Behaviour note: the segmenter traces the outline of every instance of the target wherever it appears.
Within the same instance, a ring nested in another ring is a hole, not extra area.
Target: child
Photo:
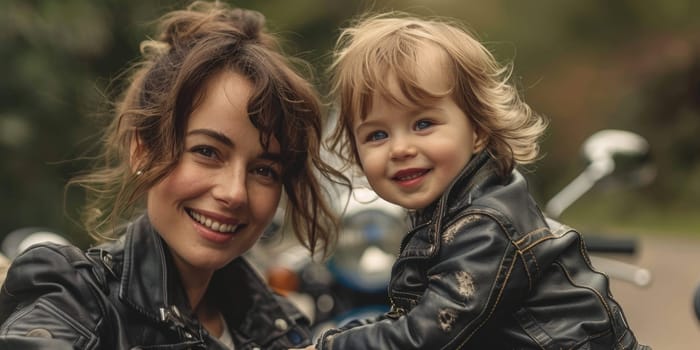
[[[547,124],[521,100],[515,88],[508,83],[511,68],[499,66],[489,51],[459,26],[445,21],[419,19],[390,13],[365,19],[340,34],[331,71],[333,94],[339,98],[339,123],[330,143],[349,164],[358,164],[377,195],[410,211],[412,227],[403,240],[388,289],[392,311],[372,322],[355,322],[343,328],[327,331],[318,338],[317,349],[642,349],[625,320],[621,307],[611,296],[608,278],[592,268],[581,237],[576,231],[545,218],[528,192],[526,181],[515,168],[538,158],[538,141]]]

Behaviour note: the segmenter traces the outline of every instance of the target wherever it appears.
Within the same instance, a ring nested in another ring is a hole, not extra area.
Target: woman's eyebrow
[[[265,152],[260,155],[261,160],[262,159],[269,160],[275,162],[281,163],[282,159],[281,153]]]
[[[186,136],[197,135],[204,135],[212,138],[230,147],[234,147],[234,142],[230,138],[224,134],[210,129],[206,129],[195,129],[188,132]],[[266,152],[268,151],[262,153],[259,157],[260,158],[276,162],[281,162],[283,156],[278,152]]]
[[[233,147],[234,145],[233,141],[228,137],[224,134],[210,129],[195,129],[188,132],[187,136],[199,134],[208,136],[228,146]]]

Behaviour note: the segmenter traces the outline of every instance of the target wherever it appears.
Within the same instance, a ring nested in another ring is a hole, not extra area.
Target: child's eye
[[[416,122],[414,126],[415,130],[421,130],[426,129],[434,125],[431,121],[425,120],[420,120]]]
[[[388,135],[386,132],[382,131],[375,131],[370,133],[369,133],[366,138],[366,141],[372,142],[370,141],[376,141],[384,139],[388,137]]]

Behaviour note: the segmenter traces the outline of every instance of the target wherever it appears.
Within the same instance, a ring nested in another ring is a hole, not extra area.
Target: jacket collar
[[[128,226],[125,235],[123,264],[119,292],[119,298],[126,303],[153,319],[162,320],[161,308],[169,309],[173,304],[180,310],[188,308],[182,295],[175,301],[177,293],[172,293],[182,288],[168,288],[178,279],[172,268],[168,270],[168,264],[172,264],[171,259],[163,241],[153,228],[145,214]]]
[[[474,156],[449,185],[440,197],[425,208],[417,210],[410,214],[412,229],[402,242],[401,256],[422,257],[426,258],[434,256],[440,248],[440,234],[442,229],[443,221],[454,213],[472,204],[472,200],[479,197],[485,188],[494,181],[498,182],[504,179],[497,175],[496,168],[497,164],[488,152],[482,151]]]

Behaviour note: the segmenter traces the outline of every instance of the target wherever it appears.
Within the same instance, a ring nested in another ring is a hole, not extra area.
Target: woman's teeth
[[[225,233],[231,233],[235,232],[239,225],[234,225],[221,223],[211,219],[193,211],[188,211],[191,217],[196,221],[206,227],[214,231]]]

